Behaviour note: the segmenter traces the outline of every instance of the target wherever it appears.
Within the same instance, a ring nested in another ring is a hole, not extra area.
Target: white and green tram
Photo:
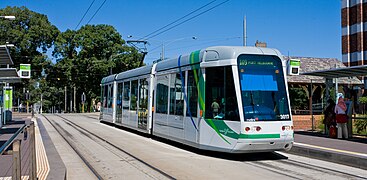
[[[285,74],[286,65],[279,51],[269,48],[218,46],[193,52],[189,55],[179,57],[175,59],[161,61],[155,64],[142,67],[106,77],[102,79],[102,108],[100,120],[185,144],[201,149],[234,153],[259,152],[264,152],[280,150],[288,150],[292,147],[294,139],[293,125],[290,107],[289,98]]]

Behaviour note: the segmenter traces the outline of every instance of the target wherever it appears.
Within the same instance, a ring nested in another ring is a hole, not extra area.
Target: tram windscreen
[[[288,102],[281,60],[277,56],[261,55],[240,55],[238,58],[239,77],[241,90],[241,95],[244,113],[245,121],[279,121],[290,120],[290,115]]]

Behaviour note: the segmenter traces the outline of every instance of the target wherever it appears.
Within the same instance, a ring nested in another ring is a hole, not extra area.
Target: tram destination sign
[[[274,64],[274,62],[272,61],[261,61],[247,60],[243,59],[245,60],[240,60],[239,65],[242,66],[252,65],[261,66],[273,66]]]

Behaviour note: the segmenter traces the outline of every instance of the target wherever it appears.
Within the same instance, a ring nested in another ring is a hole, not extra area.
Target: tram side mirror
[[[287,75],[299,75],[300,64],[300,60],[298,59],[291,59],[287,61]]]

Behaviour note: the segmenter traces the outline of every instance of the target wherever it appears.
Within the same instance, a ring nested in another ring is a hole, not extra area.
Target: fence
[[[34,124],[32,121],[30,125],[24,125],[17,130],[7,141],[2,143],[0,150],[0,180],[4,179],[17,179],[15,180],[24,179],[28,179],[35,180],[37,179],[36,170],[36,162],[35,139],[35,131]],[[7,128],[10,129],[15,129],[13,128]]]

